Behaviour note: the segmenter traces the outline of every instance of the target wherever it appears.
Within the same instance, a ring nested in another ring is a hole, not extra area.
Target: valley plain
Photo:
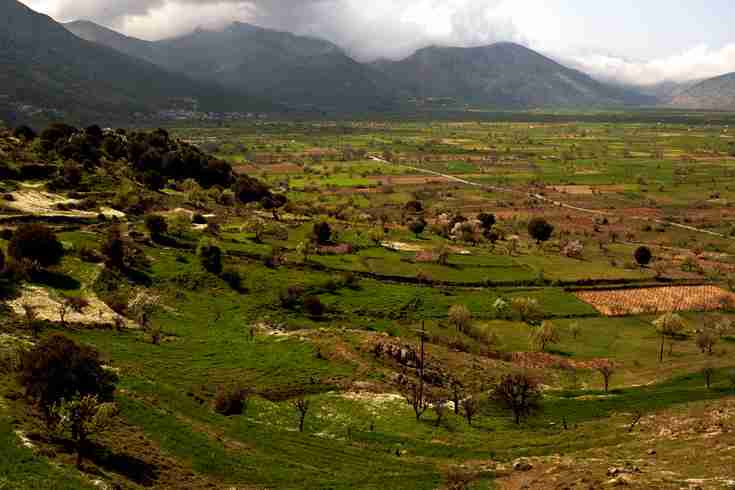
[[[57,488],[521,488],[731,488],[735,414],[734,244],[735,138],[726,115],[711,112],[596,115],[507,113],[507,121],[263,121],[222,126],[168,126],[165,131],[57,128],[37,136],[7,130],[0,140],[0,248],[5,258],[0,325],[0,488]],[[115,418],[90,439],[78,470],[70,435],[50,434],[39,411],[27,400],[17,374],[23,354],[57,334],[98,350],[106,369],[116,373]],[[64,250],[54,265],[22,264],[21,230],[38,225],[52,232]],[[503,385],[528,396],[525,406],[514,405],[501,395]]]

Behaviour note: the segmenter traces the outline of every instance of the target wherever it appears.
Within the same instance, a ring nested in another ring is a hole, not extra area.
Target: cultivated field
[[[702,286],[686,286],[652,287],[637,289],[579,291],[575,293],[577,297],[595,307],[600,313],[610,316],[616,316],[659,313],[677,311],[713,311],[731,308],[735,303],[735,294],[715,286],[706,285]]]

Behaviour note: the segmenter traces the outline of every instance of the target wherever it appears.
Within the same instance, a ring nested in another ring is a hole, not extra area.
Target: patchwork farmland
[[[51,479],[63,488],[372,488],[598,488],[609,485],[654,488],[726,488],[732,471],[735,328],[735,207],[735,152],[727,115],[665,112],[605,115],[532,114],[498,115],[495,121],[255,121],[227,126],[204,125],[116,131],[55,126],[38,135],[8,130],[0,135],[0,422],[0,488],[38,488]],[[47,421],[80,406],[34,396],[29,359],[43,363],[55,348],[81,356],[92,366],[97,398],[83,401],[101,422],[83,443],[62,423],[52,432]],[[507,395],[522,388],[530,401],[519,408]]]

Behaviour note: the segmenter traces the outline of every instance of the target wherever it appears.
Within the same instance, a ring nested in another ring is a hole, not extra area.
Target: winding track
[[[448,180],[476,187],[494,190],[500,192],[525,195],[554,206],[585,213],[603,216],[619,216],[615,213],[585,208],[550,199],[538,193],[526,193],[502,187],[481,184],[454,176],[422,168],[388,161],[382,158],[375,156],[369,156],[374,161],[401,167],[436,176],[442,177]],[[635,216],[625,216],[625,219],[634,220],[664,225],[725,239],[732,240],[733,238],[720,233],[674,222],[649,217]]]

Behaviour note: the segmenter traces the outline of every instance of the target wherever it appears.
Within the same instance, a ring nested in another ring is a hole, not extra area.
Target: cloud
[[[237,20],[327,39],[341,46],[358,59],[367,60],[382,57],[399,58],[429,44],[442,44],[464,46],[487,44],[499,41],[524,41],[509,15],[502,14],[502,7],[512,0],[25,0],[33,7],[38,7],[63,21],[85,19],[97,22],[130,35],[150,39],[158,39],[184,33],[197,27],[216,28]]]
[[[676,55],[645,61],[628,60],[621,57],[591,53],[574,56],[560,55],[556,57],[592,75],[602,79],[632,84],[649,85],[667,81],[672,82],[682,82],[713,77],[735,71],[735,44],[729,44],[715,50],[705,45],[700,45]]]
[[[533,0],[24,0],[32,7],[43,11],[61,20],[89,19],[130,35],[147,39],[159,39],[188,32],[198,27],[219,28],[233,21],[241,21],[326,39],[340,46],[357,59],[366,61],[381,57],[400,59],[427,45],[476,46],[502,41],[512,41],[527,45],[600,79],[635,84],[652,84],[664,81],[685,81],[715,76],[735,70],[735,43],[714,49],[702,44],[678,54],[646,61],[639,61],[593,51],[579,51],[584,47],[565,37],[572,35],[564,31],[564,23],[553,8],[546,8]]]

